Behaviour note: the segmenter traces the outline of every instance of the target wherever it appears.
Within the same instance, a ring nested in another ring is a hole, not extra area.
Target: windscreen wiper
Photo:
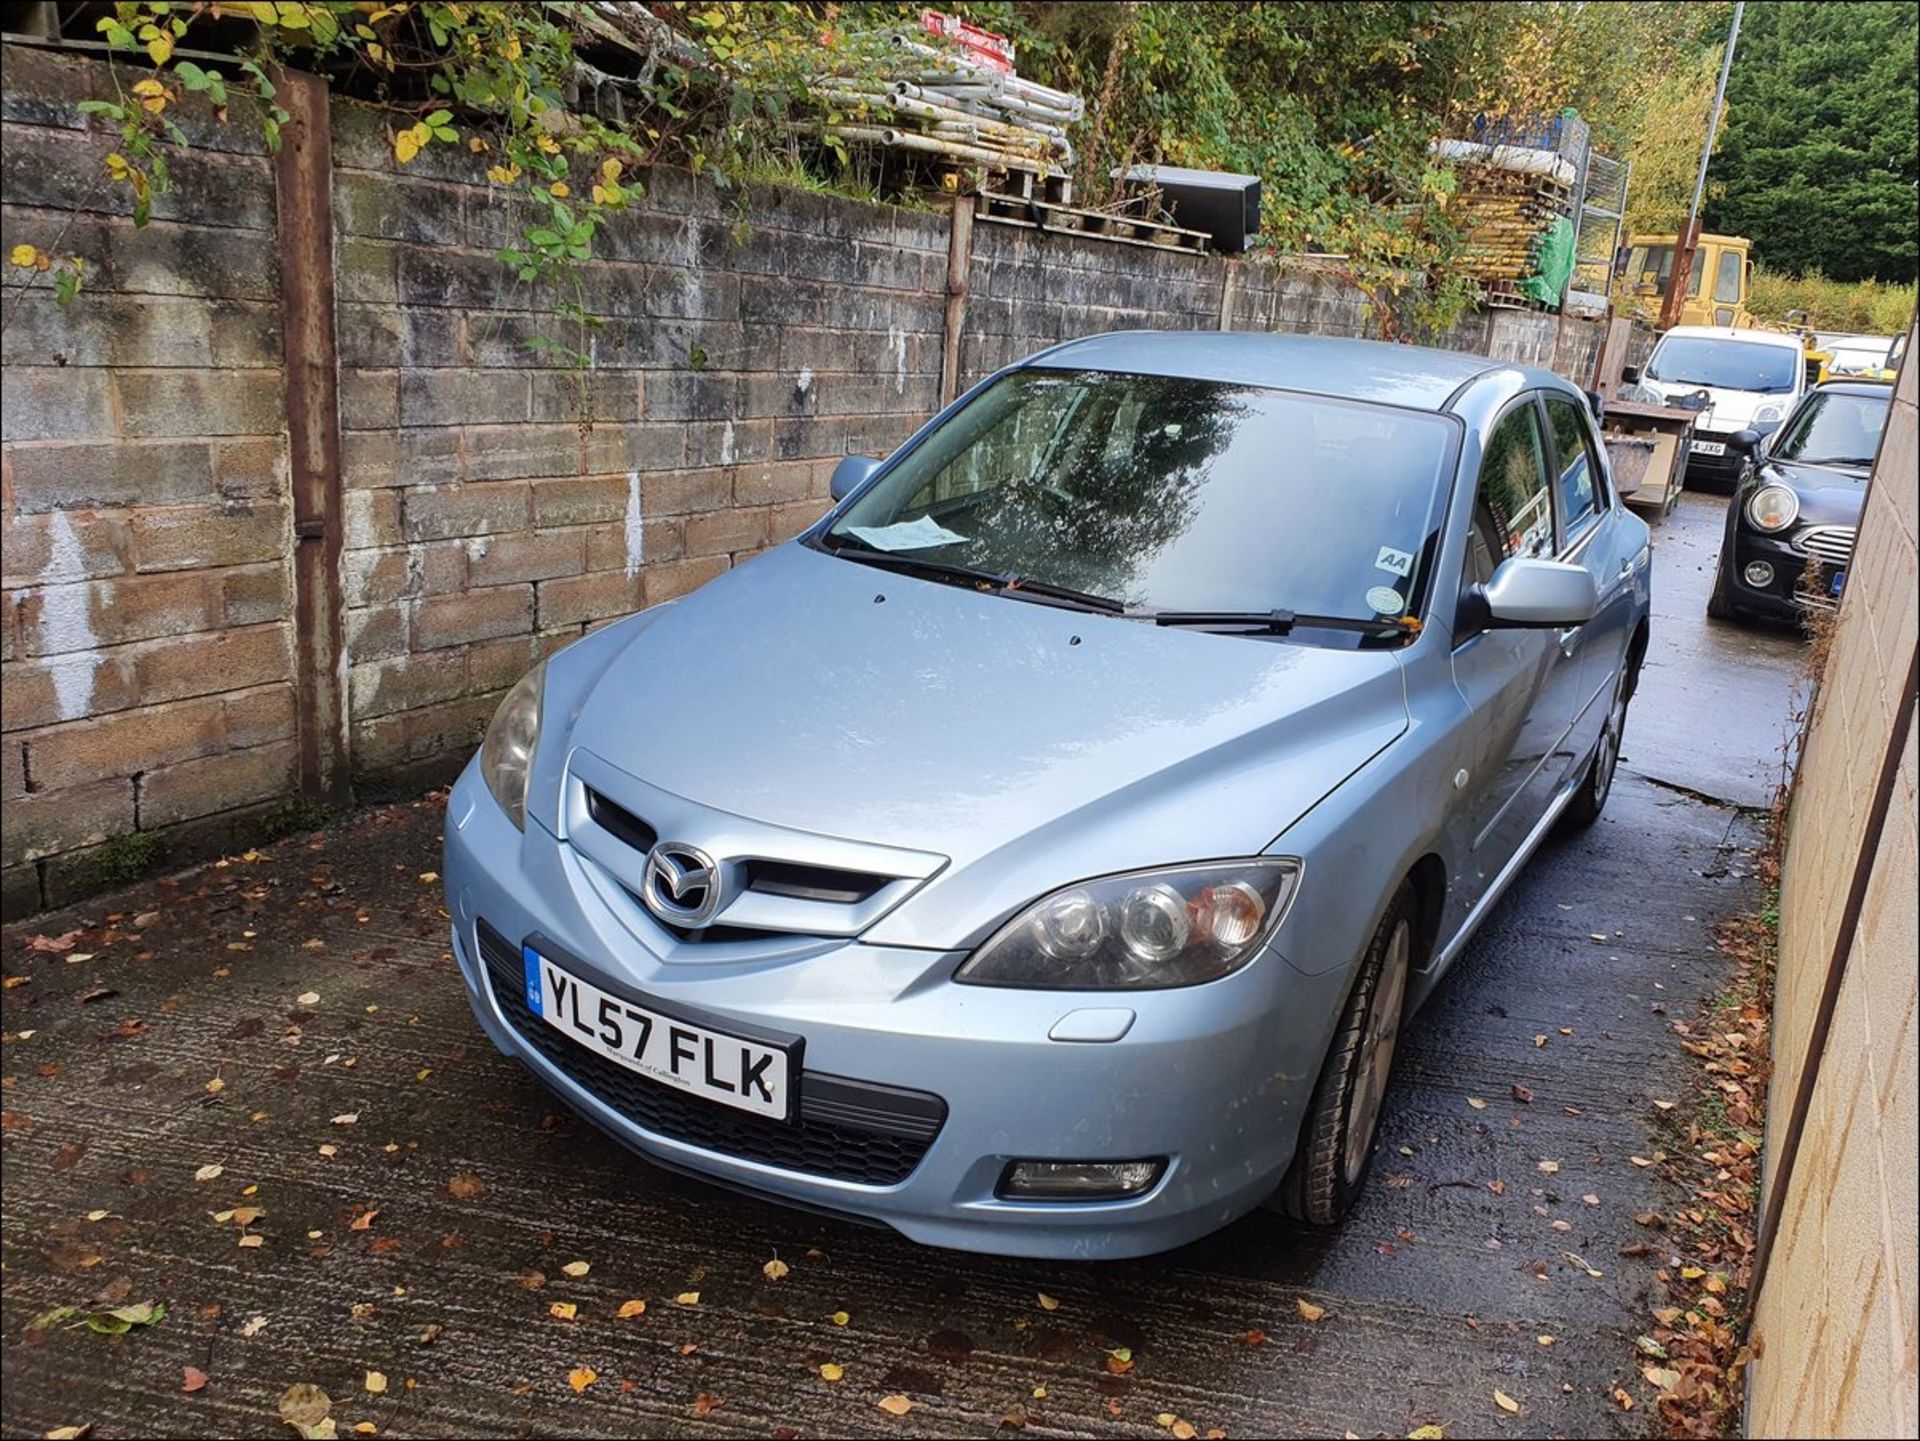
[[[958,582],[993,592],[1068,603],[1078,608],[1112,614],[1121,614],[1126,608],[1117,600],[1053,583],[1025,577],[1013,571],[992,572],[973,567],[878,549],[856,538],[834,536],[822,541],[829,552],[854,561],[931,578]]]
[[[1008,578],[1007,591],[1017,595],[1024,594],[1068,602],[1088,610],[1112,614],[1123,614],[1126,608],[1123,602],[1113,598],[1050,582],[1014,574]]]
[[[1160,626],[1231,629],[1253,633],[1284,635],[1302,627],[1397,633],[1412,636],[1421,629],[1419,620],[1407,617],[1360,618],[1301,613],[1283,609],[1269,611],[1158,611],[1141,613],[1138,618],[1150,620]]]

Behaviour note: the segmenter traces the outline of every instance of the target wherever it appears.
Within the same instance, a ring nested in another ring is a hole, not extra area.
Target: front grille
[[[1844,568],[1850,564],[1856,538],[1856,528],[1841,526],[1813,526],[1806,529],[1793,539],[1792,544],[1795,549],[1812,556],[1826,564]]]
[[[895,878],[888,875],[752,857],[744,862],[744,889],[762,894],[846,906],[864,903]],[[593,788],[584,787],[588,815],[595,825],[644,856],[660,838],[654,825]]]
[[[643,853],[649,852],[658,840],[657,832],[642,819],[591,788],[585,791],[589,816],[595,824],[634,849]]]
[[[648,1079],[575,1044],[533,1013],[525,1001],[523,964],[519,948],[482,920],[476,932],[497,1005],[518,1034],[556,1068],[641,1129],[719,1153],[796,1172],[870,1185],[895,1185],[910,1175],[942,1128],[948,1108],[940,1096],[815,1072],[802,1071],[798,1120],[788,1123],[736,1110]]]

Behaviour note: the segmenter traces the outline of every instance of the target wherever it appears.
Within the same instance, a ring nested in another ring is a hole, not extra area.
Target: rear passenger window
[[[1497,426],[1483,455],[1463,580],[1466,585],[1486,582],[1501,560],[1516,556],[1534,557],[1552,555],[1554,534],[1546,449],[1535,404],[1527,403],[1509,413]]]
[[[1547,396],[1546,407],[1554,439],[1559,471],[1556,481],[1561,508],[1563,538],[1570,543],[1596,518],[1600,505],[1600,474],[1584,421],[1576,405],[1565,397]]]

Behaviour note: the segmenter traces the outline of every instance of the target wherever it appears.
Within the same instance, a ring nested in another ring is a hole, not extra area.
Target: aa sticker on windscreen
[[[1402,577],[1409,575],[1414,561],[1414,555],[1389,547],[1382,546],[1379,551],[1376,561],[1376,567]]]

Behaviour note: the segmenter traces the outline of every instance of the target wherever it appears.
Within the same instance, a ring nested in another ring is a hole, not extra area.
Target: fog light
[[[1774,568],[1771,564],[1763,561],[1754,561],[1745,566],[1743,573],[1746,583],[1752,588],[1766,588],[1772,586],[1775,576]]]
[[[1120,1198],[1140,1194],[1153,1187],[1165,1165],[1161,1158],[1119,1162],[1082,1162],[1014,1161],[1007,1167],[997,1191],[1006,1199],[1085,1201]]]

